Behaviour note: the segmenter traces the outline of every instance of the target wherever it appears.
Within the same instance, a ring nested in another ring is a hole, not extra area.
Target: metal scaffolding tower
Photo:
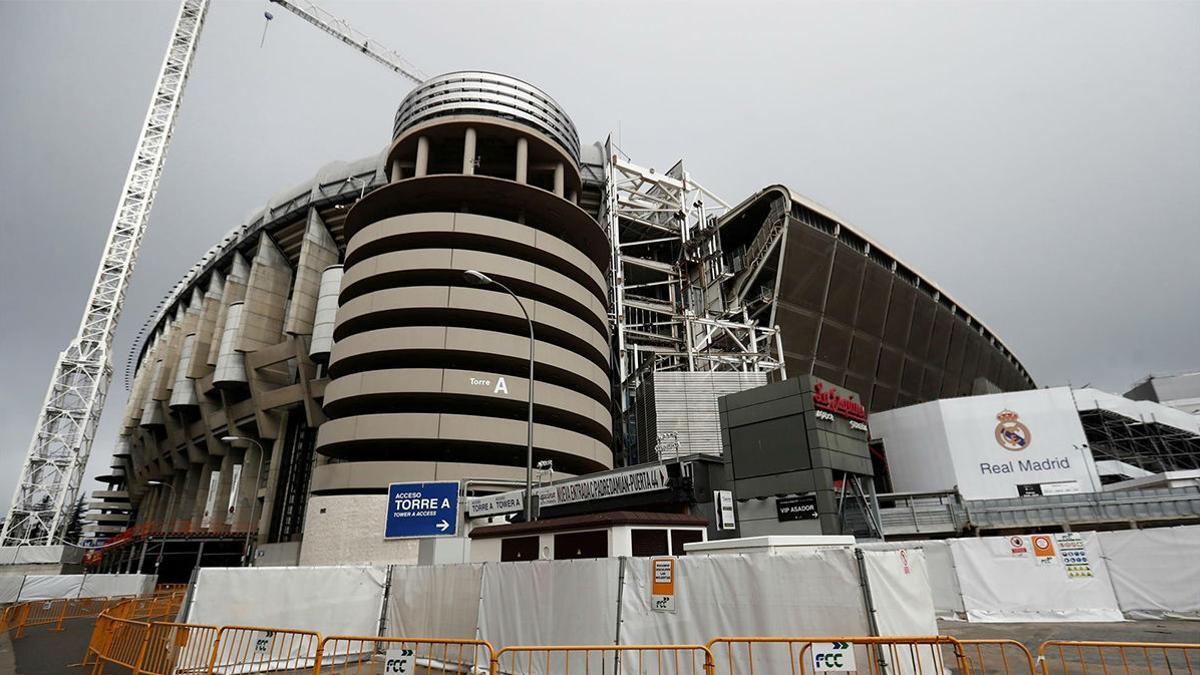
[[[0,544],[41,544],[59,541],[68,525],[112,375],[111,351],[114,334],[163,167],[164,157],[177,117],[184,88],[209,4],[207,0],[185,0],[182,4],[118,204],[117,210],[76,338],[59,357],[38,420],[7,519],[0,534]]]
[[[647,371],[761,371],[785,376],[780,330],[752,318],[737,294],[730,293],[722,284],[734,277],[722,248],[719,224],[730,205],[692,179],[680,161],[663,174],[641,167],[623,157],[609,138],[604,145],[604,184],[599,217],[608,231],[611,249],[610,288],[610,324],[613,335],[615,391],[619,392],[621,435],[628,441],[635,437],[633,426],[635,391]]]

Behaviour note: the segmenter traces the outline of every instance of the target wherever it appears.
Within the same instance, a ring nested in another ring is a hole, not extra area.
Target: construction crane
[[[318,28],[342,42],[359,50],[365,55],[413,82],[419,84],[428,78],[398,53],[381,45],[351,26],[348,22],[333,15],[311,2],[304,0],[269,0],[273,3],[287,9]],[[273,17],[269,13],[265,13],[268,23]]]
[[[37,422],[7,518],[0,533],[0,545],[31,545],[61,542],[74,507],[111,380],[113,338],[147,224],[187,80],[209,5],[209,0],[183,0],[124,185],[77,336],[59,356]],[[396,52],[374,42],[345,22],[308,1],[272,1],[397,73],[418,83],[424,77]]]

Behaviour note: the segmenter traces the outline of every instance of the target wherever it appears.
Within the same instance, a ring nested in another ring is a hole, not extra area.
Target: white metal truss
[[[348,45],[356,48],[362,53],[392,70],[418,84],[428,78],[398,53],[376,42],[346,22],[313,3],[306,0],[272,0],[270,1],[292,12],[328,34]]]
[[[622,417],[631,414],[632,399],[643,372],[671,370],[698,371],[782,371],[784,366],[779,328],[761,325],[749,317],[740,298],[724,297],[722,282],[730,278],[720,241],[718,223],[730,205],[692,179],[680,162],[663,174],[639,166],[622,157],[609,138],[605,145],[604,170],[605,185],[601,203],[601,219],[609,234],[611,250],[610,285],[610,316],[615,356],[614,377],[619,385]],[[764,232],[755,250],[765,256],[777,241],[779,231]]]
[[[76,338],[59,356],[0,539],[2,544],[33,544],[58,542],[69,522],[111,379],[111,349],[115,330],[162,171],[165,153],[178,115],[181,98],[208,7],[208,0],[184,0],[164,59],[101,260]]]

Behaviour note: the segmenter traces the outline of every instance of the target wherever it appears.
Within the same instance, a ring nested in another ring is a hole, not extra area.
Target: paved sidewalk
[[[24,637],[18,640],[12,640],[12,651],[15,657],[16,672],[20,675],[59,675],[85,672],[82,668],[71,666],[83,660],[96,619],[81,619],[64,621],[64,629],[61,633],[53,630],[53,624],[26,628]],[[2,656],[0,656],[0,673],[4,672],[2,668]]]
[[[1014,639],[1023,643],[1036,655],[1037,648],[1042,642],[1053,640],[1200,643],[1200,622],[1177,619],[1097,623],[971,623],[963,621],[939,621],[939,633],[962,639]]]
[[[13,647],[7,631],[0,631],[0,675],[12,675],[16,674]]]

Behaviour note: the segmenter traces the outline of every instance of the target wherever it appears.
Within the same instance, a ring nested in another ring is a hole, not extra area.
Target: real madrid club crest
[[[1012,451],[1020,451],[1028,448],[1032,440],[1031,432],[1027,426],[1019,420],[1019,415],[1015,412],[1006,409],[995,415],[999,422],[995,429],[995,439],[1004,449]]]

